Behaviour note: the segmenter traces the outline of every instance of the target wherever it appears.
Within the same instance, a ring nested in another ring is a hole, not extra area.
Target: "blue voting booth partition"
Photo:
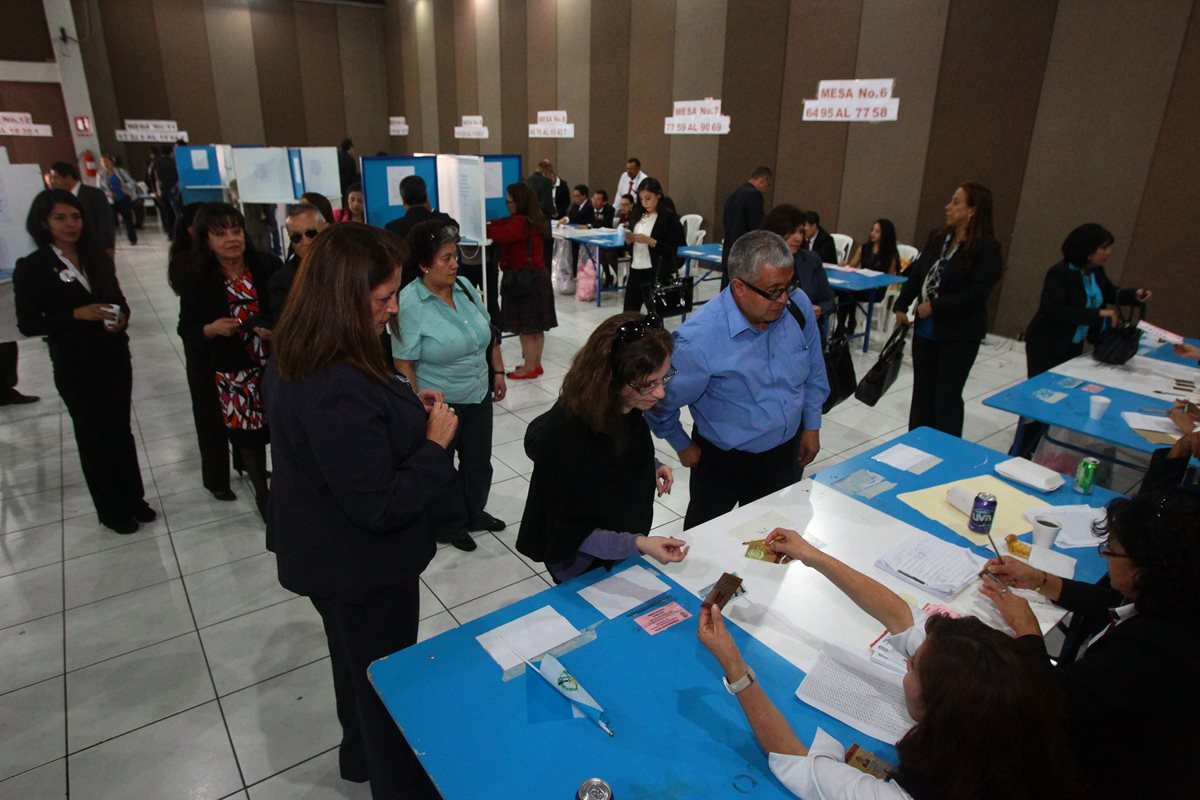
[[[176,162],[182,199],[185,204],[196,202],[219,202],[223,200],[225,185],[221,173],[218,150],[216,145],[189,146],[180,145],[175,147],[173,152]]]
[[[485,174],[486,216],[489,221],[509,216],[506,204],[506,186],[523,181],[521,156],[517,154],[493,154],[484,156]]]
[[[399,183],[405,176],[416,175],[424,179],[427,189],[429,202],[432,207],[438,208],[438,181],[436,156],[389,155],[365,157],[361,158],[365,222],[382,228],[389,222],[400,217],[405,213],[399,192]]]

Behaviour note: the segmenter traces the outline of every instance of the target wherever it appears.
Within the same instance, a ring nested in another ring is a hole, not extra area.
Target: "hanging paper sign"
[[[488,129],[483,123],[483,117],[479,115],[464,115],[462,118],[462,125],[454,127],[454,137],[458,139],[484,139],[489,137]]]
[[[538,122],[528,125],[528,138],[575,138],[574,124],[568,122],[567,112],[560,110],[551,111],[537,111]]]
[[[51,126],[42,124],[20,123],[4,122],[0,121],[0,135],[11,136],[42,137],[49,137],[53,136]]]
[[[697,101],[677,101],[673,103],[673,116],[664,119],[664,134],[702,134],[713,135],[728,134],[730,130],[730,117],[721,113],[721,103],[720,99],[707,98]]]
[[[409,133],[409,127],[404,116],[389,117],[389,136],[407,136]]]
[[[187,132],[174,130],[170,131],[126,130],[115,131],[117,141],[126,142],[173,143],[181,140],[185,142],[189,141]]]
[[[130,131],[159,132],[173,132],[177,131],[177,123],[172,120],[147,120],[125,119],[125,130]]]
[[[558,123],[564,124],[568,122],[567,112],[562,110],[556,110],[552,111],[537,111],[537,120],[538,124],[547,125]]]
[[[14,112],[0,112],[0,124],[13,124],[26,125],[33,124],[32,115],[28,113]]]
[[[804,100],[802,121],[851,122],[885,122],[898,120],[899,99],[894,97],[894,79],[850,79],[819,81],[817,98]]]

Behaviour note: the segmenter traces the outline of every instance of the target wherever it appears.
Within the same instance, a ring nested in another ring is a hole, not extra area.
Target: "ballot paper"
[[[476,637],[477,641],[499,665],[502,669],[507,670],[521,664],[523,660],[536,660],[552,649],[578,636],[580,632],[569,621],[550,606],[545,606]]]
[[[1121,412],[1121,417],[1131,429],[1157,432],[1180,437],[1182,433],[1174,421],[1165,416],[1152,415],[1135,412]]]
[[[950,543],[924,533],[918,533],[911,536],[876,560],[876,566],[882,570],[939,597],[949,598],[956,594],[975,579],[983,568],[986,560],[967,549]]]
[[[1179,345],[1185,343],[1184,337],[1180,335],[1150,323],[1144,320],[1140,320],[1137,324],[1137,328],[1147,335],[1150,338],[1160,341],[1167,342],[1174,345]]]
[[[669,590],[669,586],[661,580],[651,571],[640,565],[636,565],[610,576],[578,591],[579,595],[610,620]]]
[[[1105,508],[1096,508],[1085,505],[1064,505],[1035,508],[1025,511],[1025,517],[1032,523],[1035,517],[1046,518],[1059,524],[1061,530],[1055,540],[1055,545],[1060,548],[1095,547],[1100,540],[1093,531],[1093,523],[1105,519]]]
[[[914,725],[906,707],[901,674],[827,642],[821,649],[815,663],[795,692],[797,698],[871,737],[894,744]]]
[[[917,474],[921,474],[942,462],[941,458],[905,444],[899,443],[873,456],[874,459],[899,469]]]

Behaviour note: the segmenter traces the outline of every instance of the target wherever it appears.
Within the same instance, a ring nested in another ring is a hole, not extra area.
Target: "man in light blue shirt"
[[[677,373],[667,388],[666,397],[645,415],[653,432],[674,447],[683,466],[692,468],[685,528],[690,528],[796,482],[818,453],[822,405],[829,391],[817,322],[809,299],[796,287],[792,255],[781,236],[760,229],[741,236],[728,254],[730,285],[676,330],[672,364]],[[680,422],[680,408],[687,405],[695,422],[690,437]]]

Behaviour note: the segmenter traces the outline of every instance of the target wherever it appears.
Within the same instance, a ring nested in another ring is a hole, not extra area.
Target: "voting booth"
[[[226,199],[229,185],[232,178],[232,154],[229,145],[180,145],[175,147],[173,153],[176,163],[182,200],[185,205],[196,202],[220,202]]]
[[[438,186],[437,157],[432,155],[391,155],[387,156],[362,157],[361,161],[364,208],[364,217],[367,223],[381,228],[394,219],[404,216],[405,212],[401,198],[399,185],[404,178],[414,175],[421,177],[425,182],[431,207],[440,209]]]

